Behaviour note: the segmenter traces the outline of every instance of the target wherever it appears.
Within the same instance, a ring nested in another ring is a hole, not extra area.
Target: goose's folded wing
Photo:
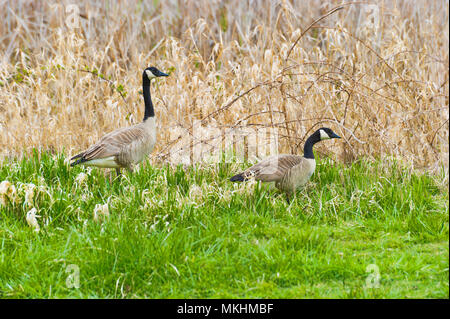
[[[286,154],[282,154],[280,155],[272,156],[267,158],[255,165],[246,170],[243,174],[246,179],[253,176],[257,180],[265,182],[270,182],[279,181],[290,168],[301,163],[303,159],[302,156]]]
[[[122,151],[134,143],[142,141],[145,133],[145,130],[139,126],[133,126],[116,130],[102,137],[99,142],[93,145],[84,152],[79,155],[85,160],[90,160],[104,158],[117,155]]]

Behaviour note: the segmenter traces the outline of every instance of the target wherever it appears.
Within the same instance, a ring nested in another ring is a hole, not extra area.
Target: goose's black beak
[[[333,132],[331,136],[330,134],[330,138],[342,138]]]
[[[160,71],[159,72],[158,76],[160,77],[163,76],[169,76],[169,75]]]

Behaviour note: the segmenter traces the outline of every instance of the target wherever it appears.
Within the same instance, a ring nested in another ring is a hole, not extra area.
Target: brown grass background
[[[65,149],[69,155],[84,149],[104,134],[116,128],[136,123],[143,117],[143,100],[141,92],[141,74],[145,67],[153,65],[172,74],[151,87],[158,123],[158,143],[152,155],[153,161],[163,161],[179,135],[191,132],[195,121],[201,121],[202,126],[229,127],[277,128],[280,152],[301,152],[304,139],[315,129],[327,125],[344,138],[339,141],[318,144],[317,151],[347,163],[362,157],[379,158],[392,155],[418,167],[433,170],[443,166],[448,169],[449,151],[449,83],[449,6],[448,1],[381,1],[345,3],[341,8],[342,1],[205,1],[79,1],[79,28],[71,28],[65,23],[72,11],[66,11],[70,1],[0,1],[0,157],[24,155],[33,148],[55,152]]]

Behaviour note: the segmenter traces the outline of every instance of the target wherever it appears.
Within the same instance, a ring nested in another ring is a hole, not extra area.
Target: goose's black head
[[[323,127],[319,129],[313,134],[317,134],[317,135],[319,141],[328,139],[337,138],[341,138],[341,137],[334,133],[330,128]]]
[[[151,66],[153,67],[149,67],[144,70],[144,79],[145,77],[150,81],[155,78],[160,77],[164,77],[169,75],[167,74],[162,72],[155,67]]]
[[[335,138],[340,138],[340,136],[339,136],[333,132],[330,128],[322,127],[313,133],[307,140],[304,146],[304,157],[310,159],[314,159],[313,148],[314,144],[323,140]]]

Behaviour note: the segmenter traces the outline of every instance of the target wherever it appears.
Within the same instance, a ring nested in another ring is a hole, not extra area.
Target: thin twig
[[[98,78],[109,83],[115,91],[119,93],[122,98],[123,102],[124,100],[125,105],[128,105],[125,97],[115,86],[114,82],[101,76],[96,72],[91,71],[89,70],[77,69],[77,71],[89,73],[96,76]]]

